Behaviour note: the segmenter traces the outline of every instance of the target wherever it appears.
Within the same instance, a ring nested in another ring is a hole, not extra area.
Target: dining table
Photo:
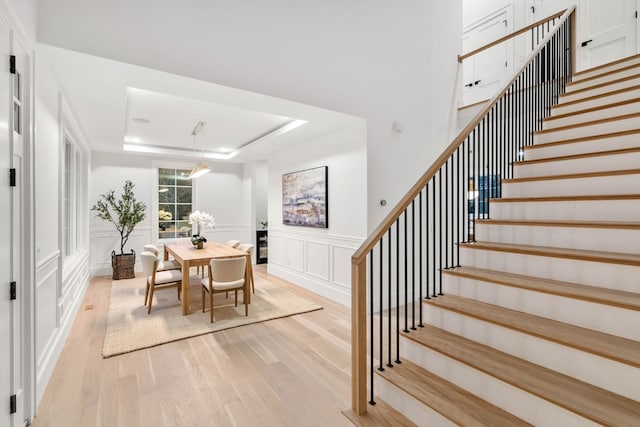
[[[190,239],[177,239],[179,240],[164,244],[164,261],[168,260],[170,255],[180,263],[182,272],[182,281],[181,285],[182,299],[182,314],[186,315],[190,314],[190,286],[191,278],[190,269],[194,266],[207,266],[212,259],[230,258],[242,256],[245,256],[247,260],[246,264],[244,289],[243,296],[249,305],[251,301],[250,285],[253,280],[252,263],[251,254],[217,242],[206,242],[200,250],[191,244]]]

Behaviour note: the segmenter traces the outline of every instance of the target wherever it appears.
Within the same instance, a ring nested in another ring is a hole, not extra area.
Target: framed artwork
[[[320,228],[328,228],[328,166],[324,166],[315,168],[283,174],[282,179],[282,191],[283,225],[289,225],[304,226]]]

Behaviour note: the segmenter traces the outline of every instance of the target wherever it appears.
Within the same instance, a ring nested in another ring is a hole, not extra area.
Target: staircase
[[[443,271],[443,296],[424,300],[425,326],[401,335],[402,363],[376,373],[378,405],[370,407],[368,417],[349,416],[358,425],[402,424],[428,426],[588,426],[593,425],[640,426],[640,55],[586,71],[577,73],[534,138],[534,145],[525,148],[525,160],[515,165],[514,178],[502,181],[502,198],[491,200],[491,219],[477,221],[474,242],[460,244],[460,266]]]

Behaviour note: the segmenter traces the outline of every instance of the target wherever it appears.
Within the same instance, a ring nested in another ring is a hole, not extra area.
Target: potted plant
[[[113,223],[120,234],[120,253],[116,254],[115,249],[112,253],[112,262],[113,274],[112,278],[115,280],[131,278],[135,277],[134,267],[135,261],[135,252],[132,248],[131,253],[125,254],[124,249],[131,233],[137,224],[144,220],[146,213],[146,205],[136,200],[133,190],[134,184],[128,179],[123,186],[123,190],[119,198],[116,198],[113,189],[101,195],[96,203],[90,210],[96,211],[96,216],[106,221]]]

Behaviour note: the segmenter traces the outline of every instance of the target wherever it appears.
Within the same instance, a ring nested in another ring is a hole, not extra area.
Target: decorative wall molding
[[[60,324],[51,331],[43,331],[41,327],[36,329],[38,335],[46,332],[48,336],[40,336],[40,340],[45,343],[41,349],[35,349],[40,354],[36,354],[36,405],[39,405],[68,335],[82,301],[90,279],[88,261],[89,255],[86,251],[80,262],[76,263],[66,276],[68,282],[64,287],[56,286],[57,278],[57,268],[52,271],[42,269],[38,271],[48,271],[46,275],[38,278],[36,294],[36,301],[40,307],[36,312],[36,316],[47,308],[50,314],[53,309],[53,316],[60,318]],[[64,295],[51,296],[45,292],[56,293],[61,288],[65,289]],[[55,316],[61,305],[66,306],[63,311],[62,316]],[[41,262],[38,266],[47,265],[56,265],[49,258],[45,264]],[[44,304],[53,304],[54,306],[41,307]],[[51,320],[47,318],[42,321],[47,322]]]
[[[52,253],[38,262],[36,266],[36,274],[51,266],[49,265],[52,263],[56,263],[57,265],[58,260],[61,255],[61,251],[57,250]]]
[[[268,272],[345,305],[350,305],[351,281],[351,256],[364,240],[347,236],[336,236],[326,233],[315,233],[311,231],[300,231],[296,229],[293,233],[289,233],[289,229],[277,228],[273,229],[269,228],[269,253]]]

